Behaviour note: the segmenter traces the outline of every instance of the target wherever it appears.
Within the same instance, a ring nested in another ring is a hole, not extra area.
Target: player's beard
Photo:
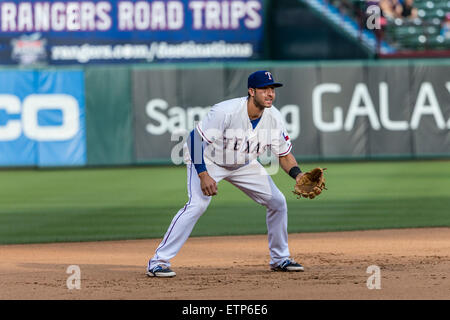
[[[258,109],[263,110],[266,108],[270,108],[272,105],[273,99],[269,106],[264,103],[264,98],[259,98],[256,94],[253,96],[253,100],[254,104]]]

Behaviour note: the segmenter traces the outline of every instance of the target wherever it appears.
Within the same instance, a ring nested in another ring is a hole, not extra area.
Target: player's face
[[[253,90],[254,95],[253,96],[255,104],[258,108],[270,108],[272,105],[276,95],[275,92],[275,87],[271,86],[267,86],[267,87],[258,88],[254,89]]]

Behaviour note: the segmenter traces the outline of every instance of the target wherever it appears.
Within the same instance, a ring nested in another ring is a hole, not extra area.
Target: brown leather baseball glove
[[[299,196],[297,198],[305,197],[303,198],[308,198],[312,199],[319,195],[324,189],[326,190],[325,184],[324,171],[327,169],[318,167],[308,172],[304,173],[297,181],[293,193]]]

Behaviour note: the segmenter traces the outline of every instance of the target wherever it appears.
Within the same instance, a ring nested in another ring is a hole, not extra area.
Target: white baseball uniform
[[[288,245],[287,222],[287,209],[286,200],[282,192],[278,189],[265,169],[256,158],[268,150],[279,156],[287,155],[291,150],[292,145],[286,132],[280,112],[274,106],[265,109],[258,123],[254,128],[249,118],[247,108],[247,97],[242,97],[221,102],[213,106],[205,118],[198,123],[196,129],[203,139],[204,159],[208,173],[217,183],[222,180],[226,180],[236,186],[255,201],[267,208],[266,218],[270,256],[270,265],[274,267],[290,256]],[[185,206],[174,217],[163,239],[149,263],[149,270],[158,265],[170,267],[170,260],[176,255],[190,235],[193,228],[199,218],[207,208],[211,200],[211,196],[204,196],[200,186],[200,180],[191,159],[187,145],[185,145],[185,161],[187,165],[187,187],[189,199]]]

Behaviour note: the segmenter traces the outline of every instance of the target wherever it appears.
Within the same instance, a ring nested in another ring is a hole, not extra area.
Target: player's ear
[[[248,91],[249,96],[252,96],[253,97],[255,93],[255,89],[253,88],[249,88]]]

